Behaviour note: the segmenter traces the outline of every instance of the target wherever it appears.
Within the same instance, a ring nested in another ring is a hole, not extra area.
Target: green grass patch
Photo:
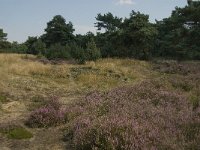
[[[33,137],[32,133],[26,130],[25,128],[19,127],[20,128],[15,128],[11,130],[8,131],[7,136],[9,139],[28,139]]]
[[[8,137],[6,138],[13,139],[19,139],[17,140],[24,139],[28,139],[33,137],[32,133],[27,130],[24,128],[20,126],[12,124],[4,124],[6,125],[1,125],[0,128],[0,133],[1,133],[6,136]]]
[[[6,96],[0,95],[0,103],[4,103],[8,101],[7,100]]]

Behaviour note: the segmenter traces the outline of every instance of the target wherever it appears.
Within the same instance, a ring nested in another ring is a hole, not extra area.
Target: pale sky
[[[89,31],[96,32],[96,29],[94,28],[95,18],[98,13],[105,13],[110,12],[119,17],[128,17],[132,10],[139,11],[146,14],[150,14],[150,21],[154,23],[155,19],[160,20],[169,16],[170,16],[171,12],[176,6],[183,7],[187,4],[187,0],[0,0],[0,28],[3,28],[4,32],[8,34],[8,41],[14,41],[23,42],[30,36],[39,36],[43,34],[46,27],[46,23],[52,19],[56,15],[61,15],[65,18],[67,22],[71,21],[73,24],[76,31],[74,32],[77,34],[84,34]]]

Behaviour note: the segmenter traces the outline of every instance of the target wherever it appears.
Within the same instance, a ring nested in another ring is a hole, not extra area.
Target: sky
[[[104,14],[110,12],[114,15],[121,17],[128,17],[132,10],[139,11],[146,14],[149,14],[151,23],[155,21],[155,19],[160,20],[164,18],[169,17],[172,11],[176,6],[183,7],[187,4],[187,0],[0,0],[0,28],[3,28],[4,32],[8,34],[8,41],[12,41],[23,42],[30,36],[39,36],[43,34],[48,22],[56,15],[61,15],[65,18],[67,23],[70,21],[73,23],[75,30],[75,34],[84,34],[90,31],[95,33],[97,28],[94,28],[94,24],[96,21],[95,17],[96,17],[98,13]]]

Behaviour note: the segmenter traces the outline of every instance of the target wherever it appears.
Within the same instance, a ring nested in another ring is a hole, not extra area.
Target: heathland
[[[31,55],[23,54],[0,54],[0,141],[1,149],[5,150],[10,149],[16,150],[29,149],[81,149],[85,150],[90,149],[131,149],[199,149],[200,145],[200,109],[199,105],[200,101],[200,61],[195,61],[154,60],[150,61],[145,61],[130,59],[116,59],[112,58],[100,59],[95,62],[91,61],[84,64],[80,65],[73,61],[64,61],[56,60],[52,61]]]

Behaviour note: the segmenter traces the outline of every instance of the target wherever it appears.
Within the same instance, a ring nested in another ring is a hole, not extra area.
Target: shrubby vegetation
[[[38,108],[32,112],[26,124],[31,127],[46,127],[55,126],[65,122],[66,121],[65,112],[61,107],[62,106],[61,104],[56,97],[52,97],[46,104],[45,106]]]
[[[153,57],[159,57],[177,59],[185,60],[188,59],[200,59],[200,47],[199,42],[200,24],[199,15],[200,8],[200,4],[190,5],[183,8],[175,8],[170,17],[164,19],[155,23],[149,23],[149,16],[138,12],[132,11],[129,17],[124,19],[113,15],[112,13],[103,14],[98,14],[96,18],[97,21],[94,26],[100,31],[95,35],[90,32],[84,35],[74,35],[74,30],[72,22],[67,22],[61,15],[54,16],[52,20],[48,22],[44,34],[40,37],[28,37],[27,41],[21,44],[15,43],[10,43],[6,41],[7,34],[0,30],[0,49],[9,52],[34,54],[35,55],[42,55],[50,59],[75,59],[80,63],[84,63],[88,60],[95,60],[102,57],[126,57],[147,60]]]
[[[117,88],[106,93],[94,92],[87,95],[84,99],[79,101],[73,105],[68,106],[68,117],[71,121],[66,136],[71,136],[71,139],[76,149],[88,150],[89,149],[109,149],[113,150],[118,149],[124,149],[128,150],[137,149],[198,149],[199,141],[198,142],[200,127],[198,115],[199,113],[199,108],[194,111],[186,96],[170,90],[166,88],[166,86],[158,80],[153,80],[151,81],[147,81],[131,87],[125,87]]]
[[[33,134],[34,138],[31,140],[18,141],[21,148],[18,149],[23,149],[27,142],[30,142],[29,149],[34,145],[34,149],[56,145],[68,145],[67,149],[95,149],[99,150],[104,149],[186,149],[199,149],[200,129],[200,121],[199,117],[200,113],[200,65],[199,61],[184,61],[154,60],[153,62],[141,61],[130,59],[103,59],[96,62],[88,62],[83,66],[61,62],[58,66],[50,63],[44,64],[38,61],[37,57],[30,55],[24,60],[25,55],[7,54],[1,54],[0,64],[0,71],[2,78],[1,83],[0,104],[1,122],[7,126],[8,122],[12,121],[19,124],[25,129],[23,120],[27,119],[27,124]],[[9,137],[8,133],[15,135],[24,135],[24,132],[20,130],[10,130],[14,127],[8,130],[1,132],[3,144],[6,146]],[[57,101],[53,102],[47,100],[50,94],[59,96],[62,103]],[[61,141],[63,134],[65,135],[65,142]],[[16,142],[10,139],[11,143]]]

